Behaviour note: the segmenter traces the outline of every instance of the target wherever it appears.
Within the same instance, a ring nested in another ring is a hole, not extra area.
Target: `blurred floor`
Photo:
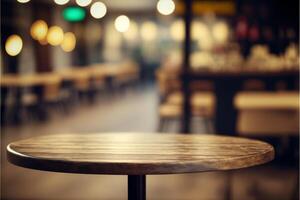
[[[29,137],[47,134],[72,133],[83,134],[89,132],[128,132],[132,131],[145,132],[155,132],[158,124],[157,108],[158,96],[156,89],[151,86],[146,86],[137,90],[132,90],[122,94],[102,97],[97,102],[92,105],[81,105],[73,108],[72,112],[66,115],[55,111],[51,113],[51,119],[46,122],[41,123],[35,122],[29,122],[15,127],[9,126],[3,128],[1,134],[1,151],[2,155],[1,162],[1,188],[2,190],[1,199],[18,200],[28,200],[81,199],[85,200],[102,199],[108,200],[113,199],[127,199],[127,181],[126,176],[92,175],[65,174],[59,173],[36,171],[22,168],[14,166],[6,161],[5,146],[10,142]],[[232,181],[231,188],[231,195],[232,199],[241,200],[268,199],[277,200],[282,200],[293,199],[293,192],[295,191],[298,169],[290,167],[282,167],[271,165],[235,171],[232,173],[213,172],[198,174],[170,175],[156,176],[147,176],[147,195],[148,199],[209,200],[216,200],[225,199],[229,176]]]

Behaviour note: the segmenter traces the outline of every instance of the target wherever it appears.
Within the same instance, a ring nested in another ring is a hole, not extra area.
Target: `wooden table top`
[[[28,168],[50,171],[72,173],[97,174],[112,174],[133,175],[156,174],[164,174],[185,173],[222,170],[236,169],[248,167],[265,163],[271,161],[274,156],[274,150],[272,146],[263,142],[243,138],[203,135],[166,134],[136,133],[112,133],[108,134],[69,134],[42,136],[12,143],[7,146],[7,152],[9,161],[16,165]]]

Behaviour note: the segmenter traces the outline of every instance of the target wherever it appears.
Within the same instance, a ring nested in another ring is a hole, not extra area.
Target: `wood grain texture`
[[[234,169],[243,168],[261,164],[271,161],[274,156],[274,150],[272,146],[266,143],[258,141],[234,137],[212,136],[206,135],[160,134],[117,133],[103,134],[84,134],[80,135],[70,134],[43,136],[11,143],[7,147],[8,160],[12,163],[19,166],[36,169],[59,172],[93,174],[120,174],[124,175],[157,174],[164,174],[185,173]]]

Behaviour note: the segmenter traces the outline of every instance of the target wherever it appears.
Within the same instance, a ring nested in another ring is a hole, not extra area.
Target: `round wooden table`
[[[70,173],[95,174],[111,174],[128,175],[128,199],[132,200],[139,199],[146,199],[146,175],[157,174],[171,174],[226,170],[243,168],[261,164],[271,161],[274,157],[274,150],[272,146],[266,143],[255,140],[233,137],[229,137],[205,135],[165,134],[131,133],[118,133],[102,134],[71,134],[43,136],[11,143],[7,147],[8,160],[13,164],[24,167],[41,170]]]

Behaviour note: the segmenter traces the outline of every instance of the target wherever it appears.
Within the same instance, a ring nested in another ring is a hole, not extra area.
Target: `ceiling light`
[[[100,2],[96,2],[94,3],[93,3],[90,9],[90,12],[93,17],[97,19],[99,19],[105,16],[105,15],[107,11],[107,9],[104,3]]]

